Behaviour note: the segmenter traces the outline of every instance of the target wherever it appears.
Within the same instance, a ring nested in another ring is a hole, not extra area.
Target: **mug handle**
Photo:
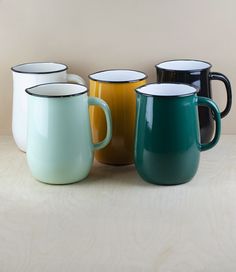
[[[218,142],[220,137],[221,131],[221,114],[219,109],[215,102],[211,99],[204,97],[198,96],[197,99],[197,104],[203,106],[209,107],[214,115],[214,119],[216,123],[215,133],[214,137],[211,142],[204,144],[200,144],[200,149],[201,151],[205,151],[210,149],[214,147]]]
[[[93,144],[94,148],[94,150],[98,150],[103,148],[108,145],[111,140],[112,136],[112,122],[111,113],[109,107],[105,101],[99,98],[95,97],[88,97],[88,104],[101,107],[105,114],[107,129],[107,133],[105,138],[101,141]]]
[[[229,112],[231,108],[232,104],[232,94],[231,85],[229,79],[224,75],[220,73],[216,72],[212,72],[209,74],[210,80],[219,80],[223,82],[225,86],[227,94],[227,101],[225,109],[221,112],[221,118],[225,117]]]
[[[67,74],[67,81],[72,82],[73,82],[84,85],[85,87],[86,85],[86,84],[85,80],[81,77],[75,74]]]

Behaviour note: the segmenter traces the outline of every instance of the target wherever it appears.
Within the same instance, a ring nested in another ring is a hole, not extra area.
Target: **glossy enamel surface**
[[[96,98],[88,98],[87,93],[83,93],[78,95],[67,97],[41,97],[33,95],[28,95],[29,103],[28,134],[27,156],[28,164],[33,176],[37,179],[43,182],[53,184],[66,184],[75,182],[84,179],[88,174],[92,166],[94,154],[94,149],[102,148],[109,143],[111,136],[111,117],[109,109],[105,102]],[[100,143],[94,145],[92,140],[89,117],[88,105],[96,105],[102,107],[105,111],[107,119],[107,133]]]
[[[225,117],[229,112],[231,108],[232,102],[232,95],[230,82],[227,77],[220,73],[210,72],[211,64],[203,61],[189,60],[175,60],[163,62],[155,66],[157,73],[157,83],[182,83],[191,84],[199,88],[198,95],[210,98],[212,98],[211,80],[219,80],[223,82],[226,88],[227,100],[226,106],[222,113],[221,112],[221,117]],[[199,107],[199,117],[200,123],[201,143],[208,143],[212,138],[214,131],[214,120],[210,111],[209,108],[203,107]]]
[[[96,159],[102,163],[118,165],[130,164],[133,163],[134,157],[134,142],[135,122],[136,100],[134,89],[147,83],[145,80],[141,80],[134,82],[118,83],[120,82],[105,82],[90,79],[90,95],[101,98],[107,102],[111,111],[113,124],[112,139],[108,146],[102,150],[97,151],[95,154]],[[90,112],[92,126],[93,138],[94,142],[100,141],[104,136],[106,132],[106,125],[104,115],[102,111],[99,108],[91,107]]]
[[[26,89],[39,84],[54,82],[65,82],[69,81],[84,84],[84,80],[80,77],[76,75],[68,74],[67,71],[67,66],[63,64],[53,63],[28,63],[26,64],[22,64],[12,67],[13,77],[13,102],[12,125],[12,130],[14,139],[17,145],[22,151],[26,151],[27,139],[27,116],[28,112],[27,95],[24,90]]]
[[[163,96],[148,96],[138,92],[137,93],[136,133],[135,140],[135,164],[138,172],[143,179],[151,183],[162,185],[176,185],[190,181],[196,173],[199,165],[200,151],[210,149],[216,144],[219,139],[220,133],[220,113],[214,102],[206,98],[199,99],[195,93],[187,96],[177,96],[173,97]],[[209,106],[213,109],[216,116],[217,126],[217,131],[213,141],[207,145],[201,145],[200,140],[198,116],[198,103]]]

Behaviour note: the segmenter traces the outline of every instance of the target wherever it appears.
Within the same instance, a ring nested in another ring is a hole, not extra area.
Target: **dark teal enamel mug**
[[[219,139],[221,131],[221,121],[220,112],[216,104],[209,98],[197,96],[197,88],[189,85],[181,84],[149,84],[136,89],[136,100],[137,104],[136,113],[135,154],[135,165],[140,176],[146,181],[154,184],[163,185],[176,185],[188,182],[193,178],[197,171],[200,157],[200,152],[210,149],[216,145]],[[216,126],[215,135],[210,143],[204,144],[200,144],[200,134],[198,114],[198,105],[210,108],[215,120]]]

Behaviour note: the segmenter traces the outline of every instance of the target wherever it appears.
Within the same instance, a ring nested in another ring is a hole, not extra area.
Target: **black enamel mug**
[[[203,61],[187,59],[188,60],[182,59],[184,60],[171,60],[159,63],[160,64],[155,65],[157,74],[157,83],[183,83],[193,85],[199,89],[198,95],[201,96],[212,98],[211,80],[219,80],[223,82],[225,86],[227,98],[226,107],[221,113],[221,118],[225,117],[229,112],[231,108],[232,102],[232,96],[231,85],[229,79],[224,75],[220,73],[216,72],[211,72],[210,70],[212,66],[210,63]],[[214,131],[214,116],[209,108],[203,107],[199,107],[199,119],[200,123],[201,143],[208,143],[212,138]]]

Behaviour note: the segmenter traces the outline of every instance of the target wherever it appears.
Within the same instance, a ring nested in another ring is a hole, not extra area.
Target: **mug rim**
[[[61,72],[68,70],[68,66],[66,64],[57,62],[27,62],[29,63],[24,63],[18,64],[14,66],[11,67],[11,69],[13,72],[25,74],[49,74]],[[32,64],[52,64],[61,65],[65,67],[57,70],[36,72],[27,71],[23,71],[17,70],[18,67],[27,65],[31,65]]]
[[[158,70],[170,71],[185,72],[199,71],[206,70],[212,68],[212,64],[207,61],[202,60],[198,59],[170,59],[168,60],[167,60],[160,62],[154,65],[156,66],[153,67],[160,69]],[[159,67],[159,65],[169,62],[176,62],[178,61],[184,61],[188,62],[192,61],[193,62],[199,62],[204,63],[208,65],[209,66],[205,68],[191,69],[186,69],[182,70],[166,68]]]
[[[88,75],[88,78],[91,80],[99,82],[112,83],[118,84],[121,83],[129,83],[138,82],[147,79],[148,77],[144,72],[137,70],[130,69],[118,68],[113,68],[115,69],[110,69],[100,70],[91,74]],[[93,78],[92,77],[93,75],[105,72],[109,72],[110,71],[128,71],[135,72],[143,74],[143,77],[141,79],[125,80],[118,81],[106,80],[101,80]]]
[[[153,82],[155,83],[149,83],[141,86],[135,89],[136,93],[149,97],[155,97],[168,98],[185,97],[193,95],[199,92],[199,88],[192,84],[176,83],[159,83]],[[185,86],[190,87],[196,91],[194,91],[189,93],[183,94],[168,95],[152,94],[144,93],[139,90],[145,87],[152,85],[181,85]]]
[[[26,93],[32,96],[47,98],[62,98],[67,97],[78,96],[84,94],[88,92],[88,88],[84,85],[76,83],[58,82],[50,82],[52,83],[48,83],[40,84],[36,85],[29,88],[26,88],[25,91]],[[65,85],[80,86],[86,89],[83,91],[71,94],[55,95],[47,95],[34,93],[30,90],[37,88],[38,87],[45,86],[48,85]]]

